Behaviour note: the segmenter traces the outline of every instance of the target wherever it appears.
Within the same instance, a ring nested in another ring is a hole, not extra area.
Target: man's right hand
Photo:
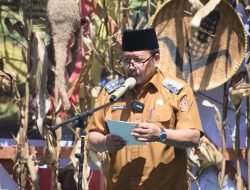
[[[110,152],[111,153],[117,152],[117,151],[121,149],[126,145],[126,141],[121,137],[116,135],[111,134],[107,134],[105,137],[105,141],[104,144],[106,151]]]

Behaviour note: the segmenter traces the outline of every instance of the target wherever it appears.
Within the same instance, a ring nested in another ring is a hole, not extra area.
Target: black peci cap
[[[158,49],[159,47],[157,37],[154,29],[152,28],[148,29],[140,30],[125,30],[123,31],[122,42],[122,51],[134,51],[149,50]]]

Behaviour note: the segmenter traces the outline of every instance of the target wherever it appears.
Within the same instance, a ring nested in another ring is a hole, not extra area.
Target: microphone
[[[136,82],[135,78],[131,77],[127,79],[126,79],[123,85],[115,91],[112,95],[109,100],[111,101],[109,102],[112,102],[117,101],[120,97],[124,95],[126,91],[131,89],[134,88],[134,87],[136,83]]]

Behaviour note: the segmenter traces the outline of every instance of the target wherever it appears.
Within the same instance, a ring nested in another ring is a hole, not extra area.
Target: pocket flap
[[[150,122],[165,122],[170,120],[171,116],[171,110],[168,109],[170,108],[162,107],[158,107],[158,108],[150,110],[149,113],[147,121]]]

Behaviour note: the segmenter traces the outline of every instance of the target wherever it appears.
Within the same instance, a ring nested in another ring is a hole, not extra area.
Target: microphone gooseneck
[[[126,92],[126,91],[131,89],[135,87],[136,83],[136,82],[135,78],[131,77],[127,79],[126,79],[123,85],[119,88],[112,94],[110,98],[110,102],[112,102],[116,101],[122,97]]]

